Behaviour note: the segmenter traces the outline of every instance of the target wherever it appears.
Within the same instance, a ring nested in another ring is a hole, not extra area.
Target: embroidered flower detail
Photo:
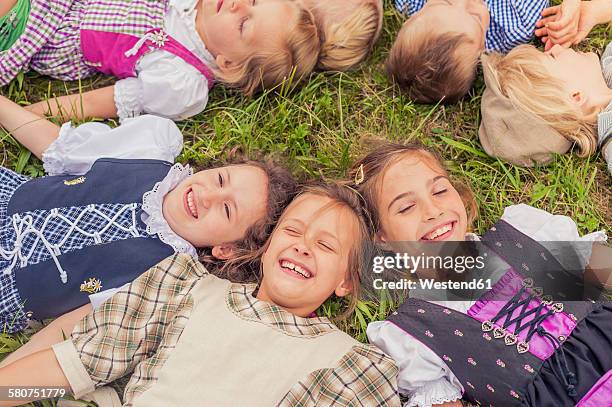
[[[535,371],[529,364],[525,364],[524,367],[524,369],[530,373],[534,373]]]
[[[431,338],[434,337],[433,333],[432,333],[428,330],[426,330],[425,333],[425,335]]]
[[[467,380],[466,385],[473,389],[475,389],[474,385],[470,382],[468,381]]]
[[[502,247],[502,243],[498,241],[498,242],[495,243],[496,246],[501,247]]]
[[[492,337],[487,333],[485,333],[481,336],[484,336],[482,337],[488,341],[491,341],[492,339]]]
[[[521,243],[518,242],[515,244],[517,248],[522,249],[523,247]]]
[[[510,390],[510,395],[515,398],[518,399],[520,398],[519,394],[513,390]]]
[[[417,310],[418,313],[423,314],[426,312],[424,309],[420,308]]]
[[[526,269],[524,270],[528,271],[530,270],[527,264],[526,263],[522,263],[522,265],[521,265],[523,269]]]
[[[497,362],[497,365],[503,368],[507,367],[506,366],[505,361],[504,363],[501,359],[497,359],[496,364]]]
[[[492,391],[490,392],[495,392],[495,389],[490,384],[486,384],[488,385],[486,386],[488,390]]]
[[[441,311],[444,313],[448,315],[450,315],[452,312],[449,310],[445,308]]]
[[[551,273],[547,273],[546,275],[549,279],[554,280],[555,278]]]
[[[150,38],[151,42],[157,46],[157,47],[162,48],[164,45],[168,40],[168,34],[163,31],[164,30],[158,30],[160,31],[156,31],[152,32],[152,34]]]
[[[547,257],[544,252],[541,252],[540,255],[540,257],[546,261],[547,261]]]
[[[471,357],[470,356],[467,360],[468,363],[474,366],[478,365],[477,364],[477,362]]]
[[[492,231],[496,231],[497,230],[496,227],[491,227],[490,231],[491,230]]]
[[[447,362],[452,362],[452,359],[446,355],[443,355],[442,359]]]
[[[464,333],[459,330],[455,330],[454,333],[456,335],[460,337],[463,337]]]

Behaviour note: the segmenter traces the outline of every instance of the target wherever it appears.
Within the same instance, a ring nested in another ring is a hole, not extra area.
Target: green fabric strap
[[[14,7],[4,16],[0,18],[0,51],[7,51],[21,35],[23,33],[26,26],[30,11],[30,0],[18,0]]]

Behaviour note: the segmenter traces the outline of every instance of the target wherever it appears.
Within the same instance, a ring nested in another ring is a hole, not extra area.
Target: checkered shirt
[[[170,257],[149,270],[104,303],[98,309],[81,321],[71,335],[71,341],[93,384],[100,387],[132,371],[134,372],[125,390],[124,399],[125,406],[131,406],[134,398],[143,393],[156,381],[161,368],[170,355],[188,321],[194,304],[190,293],[201,279],[217,277],[209,276],[202,265],[188,255],[178,254]],[[335,368],[318,370],[296,384],[277,405],[279,406],[400,406],[396,383],[397,369],[392,360],[372,345],[356,344],[341,360]],[[233,284],[230,291],[229,304],[234,310],[243,316],[256,319],[292,334],[311,335],[336,329],[326,318],[300,319],[272,304],[257,300],[252,295],[255,285]]]
[[[497,52],[506,53],[518,45],[529,42],[534,35],[535,27],[535,23],[540,19],[542,10],[548,6],[548,0],[485,0],[491,19],[490,24],[485,37],[485,50],[489,52]],[[401,12],[406,15],[412,15],[421,9],[425,4],[427,0],[395,0],[395,7]]]

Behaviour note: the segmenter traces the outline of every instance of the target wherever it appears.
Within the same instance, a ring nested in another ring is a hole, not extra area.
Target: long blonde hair
[[[579,150],[579,156],[586,156],[595,152],[597,144],[597,111],[585,113],[581,107],[572,102],[566,91],[561,85],[559,80],[552,76],[542,62],[543,54],[531,45],[522,45],[515,48],[505,56],[494,54],[489,56],[488,62],[503,95],[507,97],[517,109],[534,114],[564,137],[578,146]]]
[[[375,4],[363,2],[353,13],[341,21],[329,23],[319,27],[321,32],[322,40],[320,55],[317,67],[322,70],[339,71],[346,71],[353,68],[366,58],[372,49],[381,25],[380,13]]]
[[[262,89],[268,89],[278,85],[289,78],[293,78],[293,83],[297,83],[311,73],[316,65],[320,49],[320,39],[313,15],[297,1],[289,0],[298,10],[297,21],[285,43],[284,47],[280,49],[269,49],[253,53],[246,60],[239,64],[235,68],[225,72],[215,71],[216,77],[228,86],[239,89],[246,95],[250,96]]]

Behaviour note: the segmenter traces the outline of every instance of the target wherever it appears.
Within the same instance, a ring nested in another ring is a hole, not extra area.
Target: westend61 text
[[[414,280],[402,279],[398,281],[385,281],[382,279],[375,279],[373,282],[374,289],[381,290],[413,290],[417,289],[430,290],[490,290],[492,286],[490,279],[481,279],[469,281],[463,281],[459,282],[455,281],[437,281],[433,279],[426,279]]]

